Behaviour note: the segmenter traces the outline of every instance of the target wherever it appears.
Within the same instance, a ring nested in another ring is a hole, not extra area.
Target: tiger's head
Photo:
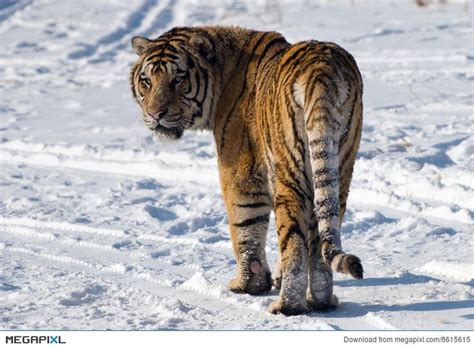
[[[203,31],[189,28],[176,28],[153,40],[142,37],[134,37],[131,42],[132,47],[139,57],[138,62],[133,66],[130,77],[133,96],[142,108],[145,125],[161,140],[178,140],[186,129],[203,129],[208,128],[213,118],[213,85],[212,70],[215,63],[215,48],[212,38]]]

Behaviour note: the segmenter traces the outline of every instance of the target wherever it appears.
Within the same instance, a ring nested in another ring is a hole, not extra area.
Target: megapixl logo
[[[66,344],[65,340],[63,340],[61,336],[37,336],[19,335],[16,335],[12,336],[6,336],[5,343],[8,344]]]

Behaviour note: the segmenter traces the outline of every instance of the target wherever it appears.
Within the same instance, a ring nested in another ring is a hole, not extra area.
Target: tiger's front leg
[[[265,245],[269,216],[269,211],[255,213],[248,214],[249,217],[239,221],[230,220],[231,225],[230,227],[234,253],[237,260],[237,273],[235,278],[230,281],[229,286],[230,290],[237,293],[247,293],[253,295],[258,295],[268,292],[271,288],[272,284],[271,273],[266,258],[265,249]]]
[[[263,294],[269,291],[272,285],[271,273],[267,262],[265,250],[266,239],[271,208],[271,201],[267,192],[266,182],[257,175],[245,175],[242,171],[237,174],[227,174],[221,170],[221,177],[224,199],[228,213],[230,231],[234,253],[237,261],[237,274],[229,283],[230,290],[237,293],[247,293],[253,295]]]

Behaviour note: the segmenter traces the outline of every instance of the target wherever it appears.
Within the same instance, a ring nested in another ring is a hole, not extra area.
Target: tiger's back
[[[281,261],[272,284],[280,288],[280,297],[269,306],[272,313],[296,314],[312,309],[331,309],[338,303],[332,292],[332,271],[348,273],[357,278],[362,278],[362,267],[358,258],[342,251],[340,231],[362,127],[362,80],[354,60],[351,55],[335,44],[309,41],[291,45],[278,33],[253,31],[239,28],[205,27],[201,28],[178,28],[162,36],[171,38],[167,42],[174,42],[173,56],[186,55],[189,80],[188,95],[183,93],[182,104],[191,103],[187,96],[194,95],[201,108],[202,127],[213,131],[216,142],[221,185],[229,220],[229,227],[237,263],[237,275],[230,283],[231,291],[258,294],[271,290],[272,282],[265,254],[265,243],[271,209],[275,212]],[[154,50],[151,45],[143,58],[144,63]],[[132,74],[134,79],[143,66],[135,66]],[[182,70],[187,67],[179,65],[184,59],[173,62]],[[141,103],[144,114],[148,107]]]

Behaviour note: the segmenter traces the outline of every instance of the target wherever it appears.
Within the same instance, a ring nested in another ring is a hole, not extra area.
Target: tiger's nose
[[[148,112],[149,116],[150,116],[155,120],[157,121],[163,117],[165,113],[164,111],[160,111],[158,112]]]

